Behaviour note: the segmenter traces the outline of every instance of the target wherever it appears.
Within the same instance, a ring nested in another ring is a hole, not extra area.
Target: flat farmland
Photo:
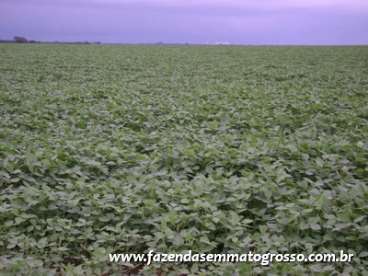
[[[2,44],[0,48],[0,272],[29,275],[82,275],[118,275],[136,272],[149,275],[239,275],[268,273],[297,275],[314,274],[336,275],[342,273],[363,275],[368,269],[368,47],[283,47],[96,45]],[[346,251],[355,255],[351,263],[273,263],[270,267],[254,263],[215,263],[157,264],[149,266],[110,264],[107,257],[109,253],[145,253],[150,249],[166,253],[196,252],[201,253],[313,253]]]

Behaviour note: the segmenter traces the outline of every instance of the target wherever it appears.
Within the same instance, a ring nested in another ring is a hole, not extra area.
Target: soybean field
[[[0,273],[11,275],[232,275],[268,274],[273,275],[364,275],[368,270],[368,47],[265,47],[158,45],[101,45],[1,44],[0,49]],[[109,253],[147,253],[149,249],[166,253],[222,253],[273,252],[286,253],[345,252],[355,254],[351,263],[291,263],[285,262],[262,265],[258,263],[172,263],[147,265],[111,263],[108,258]]]

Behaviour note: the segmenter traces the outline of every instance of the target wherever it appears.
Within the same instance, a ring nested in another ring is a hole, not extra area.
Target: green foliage
[[[295,275],[347,273],[361,275],[367,272],[368,224],[368,108],[368,47],[205,47],[33,45],[0,45],[0,270],[10,274],[45,275],[62,270],[69,275],[113,273],[122,273],[120,268],[107,263],[107,253],[140,253],[152,249],[169,253],[191,250],[202,253],[234,252],[245,253],[250,250],[259,253],[272,251],[298,253],[350,251],[356,255],[352,264],[276,264],[266,267],[254,264],[196,264],[173,266],[176,272],[204,275],[210,274],[227,275],[255,273],[291,274]],[[171,265],[161,265],[160,272],[174,273]],[[156,268],[152,266],[141,271],[150,275]]]

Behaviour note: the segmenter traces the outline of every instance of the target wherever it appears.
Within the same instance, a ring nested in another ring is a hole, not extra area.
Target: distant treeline
[[[1,40],[0,38],[0,43],[33,43],[54,44],[101,44],[101,42],[97,42],[81,41],[70,42],[56,41],[46,41],[28,40],[27,38],[19,36],[14,36],[13,40]]]

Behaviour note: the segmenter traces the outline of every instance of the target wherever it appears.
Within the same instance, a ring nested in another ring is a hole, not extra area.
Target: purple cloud
[[[218,41],[228,41],[232,43],[247,44],[368,44],[368,2],[360,0],[303,0],[299,1],[283,0],[274,1],[268,0],[249,1],[231,0],[174,1],[164,0],[73,0],[57,0],[53,1],[41,0],[1,0],[0,5],[0,38],[10,38],[15,35],[23,35],[33,39],[42,40],[83,40],[111,42],[154,42],[158,41],[173,42],[212,43]]]

